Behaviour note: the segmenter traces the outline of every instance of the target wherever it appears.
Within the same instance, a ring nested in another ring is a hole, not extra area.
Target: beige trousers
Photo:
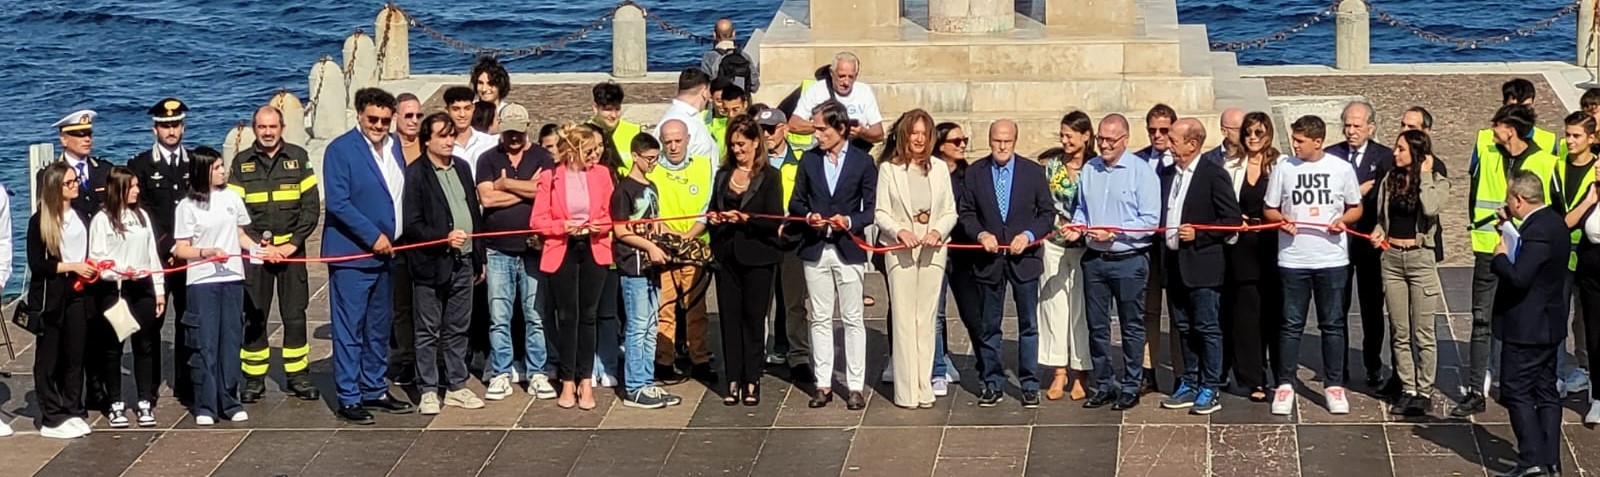
[[[913,407],[922,404],[932,404],[935,399],[929,378],[932,374],[932,367],[938,304],[937,297],[944,282],[945,270],[944,262],[933,248],[889,252],[885,257],[886,274],[890,291],[890,306],[893,314],[891,359],[899,378],[894,381],[894,404],[904,407]]]
[[[1054,367],[1066,366],[1074,370],[1088,370],[1092,367],[1089,349],[1089,336],[1085,311],[1081,261],[1085,248],[1066,248],[1047,242],[1043,244],[1044,268],[1039,307],[1039,344],[1038,357],[1040,365]]]

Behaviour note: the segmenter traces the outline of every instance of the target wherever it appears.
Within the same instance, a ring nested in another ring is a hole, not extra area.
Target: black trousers
[[[1368,376],[1377,376],[1382,368],[1382,356],[1388,349],[1388,354],[1393,357],[1392,347],[1387,335],[1389,329],[1384,311],[1384,301],[1381,265],[1381,250],[1362,243],[1352,243],[1349,249],[1350,271],[1347,275],[1345,312],[1348,316],[1350,308],[1358,303],[1363,333],[1361,357]],[[1351,287],[1350,280],[1355,280],[1355,286]],[[1348,369],[1348,352],[1346,359]]]
[[[1499,401],[1508,410],[1513,432],[1517,438],[1518,464],[1548,467],[1560,464],[1559,456],[1561,408],[1555,387],[1557,359],[1562,344],[1528,345],[1503,342],[1501,357],[1501,383]]]
[[[278,309],[283,328],[282,349],[284,371],[289,374],[306,372],[309,361],[309,345],[307,337],[306,310],[309,304],[308,271],[304,263],[267,263],[260,265],[246,264],[246,284],[243,347],[241,351],[241,360],[244,376],[258,378],[267,374],[270,355],[268,323],[275,291],[278,299]]]
[[[393,300],[392,327],[390,340],[389,369],[390,379],[397,379],[403,371],[415,369],[415,329],[413,321],[413,295],[411,275],[406,260],[406,254],[396,254],[391,266],[392,282],[394,287]]]
[[[194,387],[187,364],[192,353],[191,349],[182,345],[188,333],[184,326],[175,326],[173,343],[174,365],[172,388],[175,397],[182,403],[187,404],[191,403]],[[167,316],[172,316],[175,323],[182,317],[187,308],[187,272],[177,272],[164,275],[167,297]]]
[[[596,321],[607,270],[595,263],[589,237],[569,237],[565,255],[559,268],[551,275],[550,290],[553,295],[559,327],[557,341],[557,347],[562,358],[558,365],[558,378],[563,381],[574,381],[592,378],[596,341]]]
[[[61,312],[52,316],[42,316],[44,322],[44,331],[37,339],[35,360],[33,369],[36,393],[41,415],[39,423],[41,427],[56,427],[75,417],[87,418],[83,404],[84,376],[84,354],[87,337],[87,323],[90,318],[89,309],[94,306],[94,302],[83,295],[74,295],[66,298]]]
[[[1266,389],[1274,386],[1272,379],[1274,374],[1266,370],[1275,370],[1280,358],[1277,343],[1283,321],[1282,287],[1275,270],[1263,270],[1261,279],[1233,281],[1227,284],[1224,293],[1222,323],[1224,336],[1225,366],[1231,370],[1237,384],[1247,390]]]
[[[1579,253],[1579,260],[1577,271],[1574,275],[1574,290],[1578,298],[1579,315],[1584,321],[1585,334],[1589,363],[1579,363],[1587,366],[1591,370],[1600,370],[1600,250],[1585,250]],[[1600,396],[1600,391],[1596,391],[1591,385],[1590,396]]]
[[[765,364],[765,321],[772,298],[772,289],[776,265],[745,266],[734,260],[719,261],[720,268],[716,281],[718,300],[723,362],[727,382],[742,385],[759,383]]]
[[[153,281],[146,279],[124,281],[119,292],[116,282],[104,281],[90,287],[96,304],[91,310],[87,326],[87,351],[85,367],[89,399],[86,406],[98,410],[107,410],[113,402],[123,401],[121,371],[123,352],[123,342],[118,340],[109,322],[102,317],[103,311],[112,307],[119,296],[126,302],[140,329],[130,337],[134,358],[134,372],[138,399],[155,403],[161,379],[161,336],[162,318],[157,315]]]

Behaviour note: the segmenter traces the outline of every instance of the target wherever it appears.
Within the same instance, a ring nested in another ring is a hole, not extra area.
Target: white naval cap
[[[64,117],[51,126],[57,128],[62,132],[71,132],[92,129],[92,122],[97,115],[96,111],[86,109],[76,111]]]

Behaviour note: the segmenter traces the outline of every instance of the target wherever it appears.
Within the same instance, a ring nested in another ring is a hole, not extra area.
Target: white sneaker
[[[86,423],[85,419],[75,417],[68,420],[66,424],[71,425],[77,429],[82,435],[88,435],[92,434],[93,430],[91,426]]]
[[[42,437],[59,439],[72,439],[84,436],[84,434],[75,426],[69,422],[65,422],[58,426],[52,427],[45,426],[40,429],[40,434]]]
[[[1600,400],[1591,400],[1589,409],[1583,420],[1584,424],[1600,424]]]
[[[786,356],[782,354],[772,353],[768,353],[765,358],[766,365],[781,365],[787,362]]]
[[[211,426],[215,424],[215,420],[212,416],[202,415],[195,416],[195,421],[196,425],[201,426]]]
[[[437,393],[433,392],[427,392],[422,395],[419,404],[419,413],[423,415],[438,415],[441,411],[441,404]]]
[[[126,408],[125,403],[119,401],[111,404],[110,409],[104,414],[111,428],[128,428],[130,422],[126,414]]]
[[[937,397],[944,397],[948,395],[948,379],[943,377],[932,379],[931,384],[933,394]]]
[[[481,409],[486,405],[474,392],[467,388],[461,389],[447,392],[443,401],[444,406],[459,407],[465,409]]]
[[[887,363],[881,377],[881,381],[885,383],[890,383],[894,382],[894,369],[892,361]]]
[[[1295,400],[1294,390],[1291,384],[1280,385],[1275,391],[1270,407],[1271,414],[1275,415],[1286,416],[1292,414]]]
[[[597,387],[606,388],[613,388],[618,385],[617,380],[612,374],[602,374],[599,376],[594,378],[593,381],[597,383]]]
[[[1589,372],[1582,368],[1575,368],[1565,379],[1566,388],[1565,391],[1569,394],[1574,394],[1586,391],[1590,388],[1590,381]]]
[[[554,399],[558,396],[557,392],[550,383],[548,376],[541,374],[533,374],[529,380],[528,393],[536,398],[541,400]]]
[[[1328,411],[1332,414],[1347,414],[1351,411],[1346,391],[1343,387],[1333,386],[1335,387],[1328,387],[1325,391],[1325,398],[1327,403]]]
[[[484,396],[485,399],[496,401],[504,399],[510,395],[512,391],[511,382],[511,377],[505,373],[492,378]]]
[[[229,420],[233,422],[247,422],[249,419],[247,412],[242,410],[229,416]]]
[[[9,424],[3,421],[0,421],[0,437],[7,437],[13,435],[14,433],[13,429],[11,428]]]

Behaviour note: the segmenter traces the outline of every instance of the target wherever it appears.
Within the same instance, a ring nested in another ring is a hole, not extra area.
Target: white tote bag
[[[103,313],[105,317],[116,333],[119,342],[126,341],[128,337],[141,329],[137,321],[133,316],[125,300],[120,295],[121,284],[119,281],[118,286],[118,297],[114,305]]]

